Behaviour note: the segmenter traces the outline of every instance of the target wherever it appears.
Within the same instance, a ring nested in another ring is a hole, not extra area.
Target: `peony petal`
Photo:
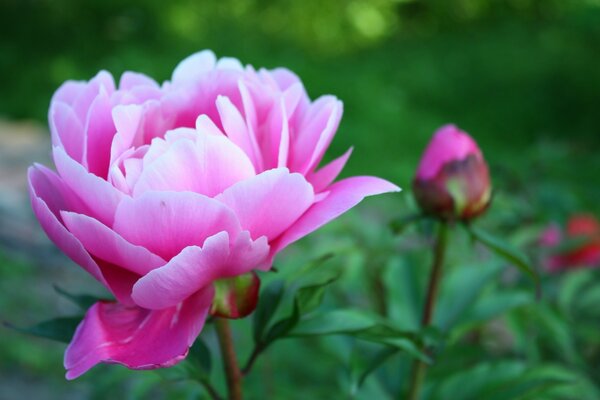
[[[345,179],[335,183],[328,188],[329,192],[328,196],[321,201],[315,204],[291,227],[282,236],[273,247],[272,255],[278,252],[285,247],[315,230],[352,208],[368,196],[389,192],[393,192],[401,190],[397,186],[385,180],[379,178],[366,176],[360,176]]]
[[[84,206],[73,206],[75,197],[60,178],[53,172],[41,166],[29,167],[28,174],[30,198],[33,210],[43,229],[51,240],[72,260],[83,268],[102,284],[107,285],[100,268],[90,256],[78,239],[66,229],[59,219],[59,210],[64,209],[79,209]]]
[[[242,228],[249,231],[254,239],[265,235],[270,241],[277,237],[303,214],[313,202],[314,196],[312,186],[299,174],[290,174],[286,168],[269,170],[247,180],[238,183],[229,188],[216,198],[231,208],[239,218]]]
[[[125,198],[118,207],[115,218],[114,230],[130,243],[141,246],[168,261],[188,246],[202,246],[206,238],[222,231],[228,232],[231,237],[235,237],[240,229],[238,220],[232,211],[218,201],[199,194],[188,192],[147,192],[137,198]]]
[[[217,107],[222,125],[225,133],[230,140],[242,149],[245,153],[253,162],[255,166],[257,161],[258,148],[255,139],[247,127],[246,122],[238,109],[233,104],[229,98],[225,96],[218,96],[216,102]]]
[[[75,379],[100,362],[117,363],[133,369],[149,369],[172,366],[185,358],[192,343],[202,330],[213,296],[213,290],[210,288],[196,294],[177,306],[159,311],[152,311],[137,307],[128,307],[118,303],[98,302],[91,307],[77,329],[74,336],[65,353],[64,365],[67,370],[66,379]]]
[[[186,58],[178,64],[173,73],[172,78],[173,83],[176,84],[182,83],[188,81],[197,79],[214,68],[216,63],[216,56],[211,50],[205,50],[194,54]]]
[[[292,146],[293,153],[291,157],[290,165],[292,170],[305,174],[309,172],[317,166],[334,136],[342,116],[342,104],[338,99],[333,96],[322,96],[309,106],[300,120],[295,140]]]
[[[250,271],[265,260],[269,253],[269,247],[265,237],[253,242],[247,232],[240,234],[234,243],[230,243],[229,235],[225,232],[221,232],[206,239],[203,247],[192,246],[185,248],[166,265],[150,272],[144,276],[134,285],[132,297],[139,306],[151,309],[162,309],[175,305],[202,288],[212,284],[217,279],[240,275]]]
[[[65,224],[71,233],[75,235],[87,250],[91,254],[98,258],[141,275],[145,274],[152,270],[165,264],[166,262],[143,247],[134,245],[128,242],[110,228],[102,224],[98,221],[85,215],[63,211],[61,214]]]
[[[91,105],[87,114],[85,129],[86,145],[84,149],[84,159],[87,161],[88,171],[102,178],[106,178],[109,164],[111,144],[116,132],[112,117],[112,107],[110,99],[104,87],[100,87],[100,92]]]
[[[160,156],[144,168],[133,190],[134,197],[152,190],[189,191],[213,197],[237,182],[253,177],[255,174],[253,165],[243,151],[242,151],[224,136],[219,136],[200,134],[196,130],[180,129],[172,132],[192,133],[195,138],[195,142],[185,137],[176,141]]]
[[[102,89],[110,96],[114,92],[115,88],[114,80],[112,76],[109,72],[103,70],[94,76],[90,81],[86,83],[79,95],[71,104],[76,114],[81,120],[85,120],[85,119],[92,104]]]
[[[197,118],[195,126],[197,131],[201,134],[206,134],[218,136],[224,136],[224,134],[214,123],[207,115],[203,114]]]
[[[50,108],[49,115],[49,122],[51,133],[53,146],[62,147],[69,156],[78,162],[83,162],[84,144],[84,130],[83,123],[75,113],[72,107],[65,103],[58,101],[53,101]]]
[[[315,193],[319,193],[327,189],[327,188],[336,178],[342,170],[352,153],[353,149],[352,147],[341,156],[321,168],[317,171],[307,175],[307,179],[313,186]]]
[[[227,57],[222,57],[217,61],[216,65],[216,69],[230,69],[239,71],[243,71],[243,66],[239,60],[235,58]]]
[[[116,133],[112,141],[110,153],[110,165],[113,165],[118,158],[127,150],[131,148],[132,146],[142,144],[140,143],[136,143],[136,137],[143,121],[143,110],[142,106],[136,105],[121,105],[115,107],[112,111],[112,117],[114,122]]]
[[[124,196],[123,193],[118,190],[105,180],[97,176],[86,171],[84,167],[69,157],[65,151],[59,147],[54,147],[53,151],[54,161],[60,175],[65,182],[82,200],[87,205],[91,211],[91,215],[106,225],[111,226],[114,219],[114,214],[117,206]]]
[[[129,71],[125,71],[121,77],[119,83],[119,89],[127,91],[135,88],[141,86],[146,86],[158,89],[159,87],[158,83],[151,78],[144,74]]]

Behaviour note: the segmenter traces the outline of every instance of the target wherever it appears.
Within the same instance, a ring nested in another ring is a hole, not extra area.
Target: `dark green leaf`
[[[355,365],[352,372],[352,381],[351,394],[355,395],[369,375],[372,373],[393,355],[398,353],[399,349],[392,347],[388,347],[381,349],[359,365]]]
[[[285,291],[284,282],[281,280],[275,280],[268,285],[261,293],[259,299],[259,303],[253,317],[253,333],[254,341],[257,343],[261,341],[264,333],[268,326],[273,316],[279,307]]]
[[[189,356],[192,363],[198,370],[198,372],[207,378],[210,374],[211,369],[212,365],[211,354],[209,349],[204,342],[201,337],[198,337],[190,349]]]
[[[535,285],[537,298],[539,298],[540,294],[539,292],[540,288],[539,276],[533,267],[525,254],[502,240],[494,236],[471,225],[464,225],[472,236],[472,237],[487,247],[491,250],[511,263],[533,280]]]
[[[77,327],[83,318],[83,316],[77,316],[75,317],[61,317],[50,320],[44,321],[33,326],[25,328],[15,326],[8,323],[4,323],[8,327],[14,329],[20,332],[57,341],[65,343],[69,343],[71,340]]]
[[[264,343],[265,346],[278,339],[286,335],[295,327],[298,322],[300,318],[300,313],[296,302],[294,305],[291,315],[280,320],[274,324],[265,336]]]

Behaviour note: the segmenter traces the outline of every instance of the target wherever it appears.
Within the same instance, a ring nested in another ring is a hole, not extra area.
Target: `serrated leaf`
[[[525,254],[502,240],[490,234],[471,225],[464,225],[473,238],[501,257],[508,261],[519,269],[523,273],[529,276],[533,280],[536,291],[536,296],[540,298],[540,281],[539,276],[533,267]]]
[[[255,343],[261,342],[264,333],[278,308],[285,292],[284,282],[281,280],[275,280],[268,285],[260,294],[259,303],[253,315],[253,335]]]
[[[17,331],[35,336],[49,339],[65,343],[69,343],[73,336],[77,327],[83,318],[83,316],[78,316],[74,317],[61,317],[41,322],[33,326],[24,328],[15,326],[9,323],[5,323],[6,326]]]
[[[94,304],[99,301],[115,301],[107,298],[100,298],[96,296],[84,294],[73,294],[63,289],[57,285],[53,285],[54,290],[60,295],[66,298],[76,305],[84,311],[88,309]]]

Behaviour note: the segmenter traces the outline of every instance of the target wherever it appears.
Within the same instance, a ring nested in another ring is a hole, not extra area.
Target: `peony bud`
[[[255,309],[257,304],[260,285],[260,280],[254,271],[234,277],[217,280],[214,284],[215,290],[215,295],[210,313],[214,316],[233,319],[242,318],[250,314]]]
[[[436,132],[422,156],[413,184],[413,188],[417,202],[424,212],[443,219],[459,219],[466,220],[474,218],[485,211],[491,201],[491,187],[488,168],[481,152],[476,143],[470,136],[453,125],[445,125]]]

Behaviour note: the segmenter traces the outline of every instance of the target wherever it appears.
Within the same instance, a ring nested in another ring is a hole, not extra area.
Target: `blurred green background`
[[[372,174],[388,178],[407,190],[422,151],[434,129],[453,121],[476,138],[490,164],[497,200],[487,224],[502,226],[539,226],[578,211],[600,212],[600,0],[339,0],[270,1],[262,0],[178,1],[141,0],[126,2],[114,0],[1,0],[0,5],[0,118],[10,123],[1,136],[4,142],[28,129],[11,129],[24,121],[34,132],[44,125],[51,93],[66,79],[89,79],[100,69],[110,70],[117,78],[125,70],[141,71],[160,81],[168,79],[175,65],[187,55],[209,47],[219,56],[232,56],[257,67],[285,66],[299,74],[312,98],[329,93],[337,95],[346,104],[342,124],[327,156],[332,159],[353,145],[356,150],[343,175]],[[41,250],[0,235],[0,318],[24,325],[71,309],[56,299],[50,284],[72,282],[74,292],[84,291],[86,279],[51,250],[36,256],[31,253]],[[115,375],[92,375],[93,380],[64,383],[60,360],[63,346],[23,336],[0,328],[0,380],[0,399],[24,391],[40,398],[93,398],[93,385],[110,389]],[[408,192],[401,201],[373,202],[395,217],[411,206]],[[132,399],[145,383],[133,382],[126,392]],[[5,174],[11,173],[7,153],[0,153]],[[47,132],[36,134],[48,154]],[[17,211],[4,207],[4,224]],[[57,259],[49,268],[44,262],[46,253]],[[361,229],[347,229],[346,236]]]

